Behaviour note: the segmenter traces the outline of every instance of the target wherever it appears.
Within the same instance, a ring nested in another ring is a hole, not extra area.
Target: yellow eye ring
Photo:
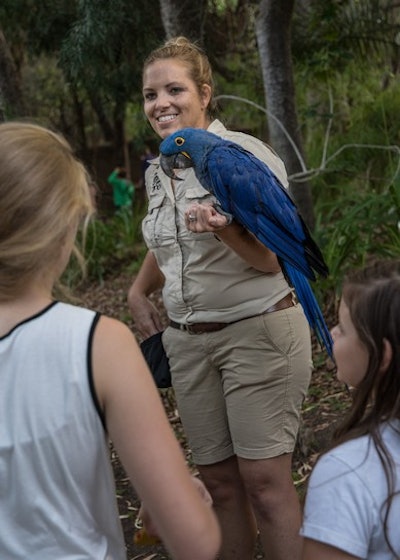
[[[184,138],[180,137],[177,137],[175,140],[176,145],[180,147],[181,146],[183,145],[185,141]]]

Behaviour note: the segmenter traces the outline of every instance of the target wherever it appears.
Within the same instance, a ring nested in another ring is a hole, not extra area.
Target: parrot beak
[[[168,156],[161,154],[160,159],[160,164],[162,169],[166,175],[172,179],[177,180],[183,180],[175,174],[174,169],[184,169],[192,167],[192,161],[189,155],[185,152],[181,152],[179,153]]]

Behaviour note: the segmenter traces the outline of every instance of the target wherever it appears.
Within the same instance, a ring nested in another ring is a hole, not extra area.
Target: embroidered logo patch
[[[160,190],[162,185],[161,186],[161,181],[158,176],[159,175],[155,174],[153,179],[152,188],[152,192]]]

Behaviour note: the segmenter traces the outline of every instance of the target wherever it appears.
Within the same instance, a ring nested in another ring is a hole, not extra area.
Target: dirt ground
[[[334,426],[343,414],[349,403],[349,396],[344,387],[336,380],[333,365],[319,349],[315,348],[314,353],[315,368],[308,394],[303,406],[302,423],[293,462],[293,477],[301,499],[304,493],[305,484],[312,467],[319,453],[329,441]],[[126,542],[128,560],[169,560],[170,557],[162,545],[138,545],[134,544],[135,525],[140,504],[115,452],[111,446],[110,451],[115,476],[117,500]],[[82,304],[108,315],[123,320],[136,332],[126,304],[126,297],[132,278],[126,273],[106,279],[101,285],[89,285],[79,293]],[[190,468],[195,472],[190,453],[175,405],[173,390],[169,389],[161,392],[161,394],[168,417],[185,454]],[[265,557],[257,545],[254,558],[260,560]],[[163,309],[159,294],[152,300]]]

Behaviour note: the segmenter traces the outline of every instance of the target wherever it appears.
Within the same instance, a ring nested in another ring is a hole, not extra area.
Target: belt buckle
[[[181,325],[185,328],[181,329],[187,332],[187,333],[192,335],[195,334],[201,334],[201,332],[193,330],[193,328],[190,324]]]

